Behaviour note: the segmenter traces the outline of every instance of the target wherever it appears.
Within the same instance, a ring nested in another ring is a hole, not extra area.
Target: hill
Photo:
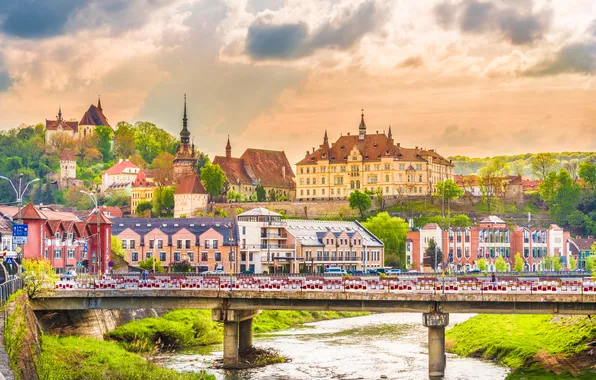
[[[522,176],[532,177],[531,162],[537,154],[529,153],[517,155],[508,155],[480,158],[472,158],[460,155],[449,157],[455,166],[455,174],[469,175],[470,174],[476,174],[480,168],[487,165],[492,160],[496,158],[500,159],[507,163],[511,169],[513,174],[517,174],[518,170]],[[564,152],[560,153],[551,153],[558,162],[561,168],[564,162],[576,159],[580,161],[584,161],[588,157],[595,152]]]

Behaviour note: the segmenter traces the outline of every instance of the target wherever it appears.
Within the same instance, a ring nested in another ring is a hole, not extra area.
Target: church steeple
[[[180,133],[181,138],[180,140],[182,144],[188,144],[190,140],[190,132],[188,129],[188,124],[187,126],[188,120],[187,116],[186,95],[185,93],[184,98],[184,109],[183,124],[183,128],[181,132]]]
[[[59,111],[57,117],[57,121],[63,121],[61,109],[61,106],[59,106]]]
[[[226,148],[226,156],[227,158],[231,158],[231,147],[229,135],[228,134],[228,138]]]
[[[329,142],[328,141],[327,129],[326,131],[325,129],[324,142],[325,143]]]
[[[392,139],[392,135],[391,126],[389,126],[388,134],[388,138],[391,139]]]
[[[100,99],[100,95],[98,95],[98,104],[97,109],[98,107],[99,111],[102,111],[101,101]]]
[[[359,127],[359,140],[364,140],[364,138],[366,134],[366,125],[364,119],[363,109],[362,108],[361,121]]]

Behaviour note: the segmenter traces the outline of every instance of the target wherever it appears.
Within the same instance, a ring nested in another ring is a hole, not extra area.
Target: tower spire
[[[391,126],[389,126],[388,134],[388,138],[391,139],[392,139],[392,135]]]
[[[361,116],[361,121],[359,127],[359,140],[364,140],[364,138],[366,134],[366,125],[364,120],[364,116],[363,109],[361,109],[362,113]]]
[[[60,121],[64,120],[63,119],[62,117],[61,106],[59,106],[59,111],[57,116],[57,120]]]
[[[231,158],[231,149],[230,138],[228,134],[228,136],[226,148],[226,156],[227,158]]]
[[[325,143],[329,142],[328,141],[327,129],[326,131],[325,129],[324,142]]]
[[[186,94],[184,94],[184,109],[183,124],[183,128],[180,134],[181,138],[181,143],[186,144],[188,144],[190,140],[190,133],[188,129],[187,107],[186,102]]]
[[[99,111],[102,111],[102,109],[100,95],[98,95],[98,104],[97,109],[98,107]]]

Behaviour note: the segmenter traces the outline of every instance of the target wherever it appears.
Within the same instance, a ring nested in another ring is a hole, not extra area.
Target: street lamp
[[[87,195],[92,201],[95,207],[96,216],[97,232],[97,244],[98,250],[97,248],[98,256],[98,273],[101,274],[101,258],[102,254],[101,247],[101,243],[100,220],[100,213],[97,196],[94,192],[90,193],[80,189],[80,192]]]
[[[23,197],[30,184],[31,184],[40,180],[38,177],[30,181],[26,184],[24,189],[21,192],[22,186],[23,173],[19,173],[19,180],[18,191],[12,181],[12,180],[4,176],[0,176],[0,179],[6,180],[10,183],[12,187],[15,192],[17,199],[16,198],[18,209],[18,223],[22,223],[22,215],[21,213]],[[19,255],[20,258],[20,252]]]

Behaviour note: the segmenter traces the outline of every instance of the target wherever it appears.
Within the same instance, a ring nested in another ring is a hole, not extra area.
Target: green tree
[[[586,258],[585,267],[585,269],[589,271],[593,271],[596,270],[596,256],[593,255]]]
[[[105,161],[112,160],[113,156],[112,151],[112,140],[113,132],[111,127],[107,126],[96,126],[94,130],[94,134],[97,138],[97,148],[102,155]]]
[[[160,273],[165,272],[165,270],[159,261],[153,256],[149,258],[140,262],[139,263],[139,268],[145,270],[152,271],[155,265],[155,272],[159,272]]]
[[[174,198],[175,188],[162,186],[157,186],[154,191],[153,198],[153,213],[158,217],[172,217],[175,205]]]
[[[504,192],[504,184],[503,179],[510,171],[509,167],[501,158],[496,158],[479,170],[479,182],[482,194],[483,201],[488,205],[488,213],[491,214],[493,210],[491,206],[495,198],[503,194]]]
[[[135,135],[134,126],[128,123],[122,121],[117,124],[117,128],[114,134],[114,154],[117,158],[128,159],[135,154],[136,150],[135,141]]]
[[[592,187],[592,189],[596,188],[596,163],[591,162],[588,161],[584,162],[580,162],[578,172],[580,178],[581,178]]]
[[[375,190],[374,194],[375,198],[375,203],[377,206],[381,211],[384,210],[384,204],[383,191],[381,187],[379,187]]]
[[[135,140],[134,142],[137,150],[144,160],[146,162],[152,162],[157,155],[162,152],[168,152],[174,155],[178,143],[176,139],[168,133],[154,124],[149,122],[137,122],[134,128],[135,136]]]
[[[117,256],[121,258],[124,258],[124,251],[122,242],[119,238],[114,235],[112,235],[111,240],[111,250],[112,256]]]
[[[572,271],[576,270],[577,266],[577,261],[571,254],[569,257],[569,261],[568,268],[571,272]]]
[[[24,259],[22,264],[24,272],[23,276],[24,280],[24,290],[30,298],[34,298],[43,297],[50,293],[55,289],[55,285],[58,280],[58,277],[54,268],[49,260],[34,258],[36,259]]]
[[[404,267],[406,263],[406,246],[405,244],[407,235],[408,227],[407,223],[403,219],[396,217],[392,217],[386,212],[381,212],[362,223],[365,228],[383,242],[385,254],[385,264],[397,267]]]
[[[186,260],[178,262],[171,264],[171,271],[177,273],[190,273],[192,270],[192,265]]]
[[[531,166],[532,172],[536,178],[544,180],[550,172],[557,171],[558,163],[551,153],[540,153],[535,155],[532,161]]]
[[[569,159],[571,160],[566,160],[562,162],[562,167],[569,172],[574,182],[577,181],[578,177],[579,165],[579,160],[577,159]]]
[[[201,152],[197,160],[197,164],[195,170],[196,173],[200,173],[202,168],[203,168],[208,165],[211,164],[211,161],[207,154]]]
[[[544,182],[539,187],[539,191],[549,208],[549,213],[555,222],[562,225],[567,225],[569,216],[576,210],[580,200],[581,193],[581,189],[579,185],[573,181],[570,175],[565,169],[561,169],[558,175],[554,176],[550,173]]]
[[[436,191],[433,196],[440,199],[443,201],[443,208],[445,200],[447,203],[447,217],[450,221],[450,201],[460,198],[464,193],[462,189],[451,179],[446,179],[448,180],[438,182],[436,185]]]
[[[174,157],[171,153],[167,152],[161,152],[154,158],[152,162],[152,166],[154,174],[154,180],[161,185],[165,185],[171,183],[172,179],[173,169],[173,163]]]
[[[256,200],[259,202],[263,202],[267,200],[266,192],[263,186],[259,184],[259,185],[256,186]]]
[[[225,173],[218,164],[208,164],[200,170],[200,177],[203,184],[206,190],[211,197],[216,197],[220,195],[224,189],[224,185],[226,181]]]
[[[153,208],[153,204],[151,202],[147,201],[140,201],[135,210],[135,213],[137,217],[145,217],[148,211],[150,214],[150,212]]]
[[[553,257],[553,261],[552,262],[553,266],[553,270],[556,271],[560,271],[562,266],[561,261],[559,258],[560,257]]]
[[[364,213],[371,208],[372,204],[371,199],[369,195],[358,190],[354,190],[349,197],[349,205],[351,209],[358,209],[361,217],[364,217]]]
[[[495,263],[495,267],[497,272],[503,272],[507,271],[507,266],[505,261],[502,256],[499,256],[496,261]]]
[[[514,268],[512,269],[516,272],[523,272],[524,268],[524,262],[522,258],[520,253],[519,252],[515,254]]]
[[[431,268],[436,271],[438,269],[438,265],[443,263],[444,258],[443,257],[443,253],[436,243],[432,237],[427,248],[425,251],[425,257],[429,257],[431,264]]]
[[[483,258],[481,258],[477,263],[477,267],[480,271],[485,272],[486,272],[488,267],[485,259]]]

